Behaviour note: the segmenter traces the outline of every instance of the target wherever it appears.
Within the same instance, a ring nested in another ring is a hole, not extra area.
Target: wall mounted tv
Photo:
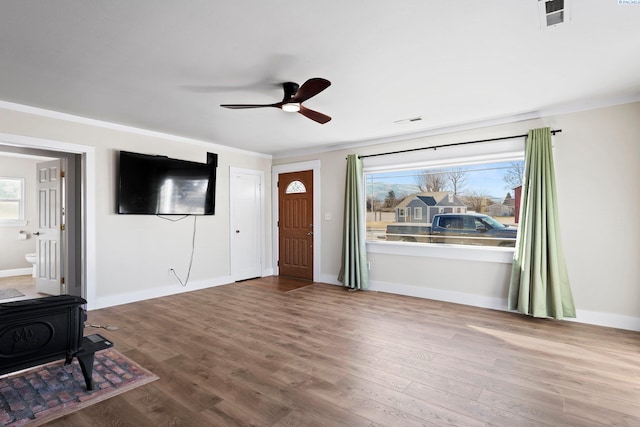
[[[215,210],[215,194],[216,184],[217,154],[207,152],[207,162],[203,163],[174,159],[163,156],[142,154],[123,151],[119,151],[119,160],[117,202],[119,214],[180,215],[213,215]]]

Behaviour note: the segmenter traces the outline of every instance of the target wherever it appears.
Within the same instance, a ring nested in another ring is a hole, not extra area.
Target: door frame
[[[75,218],[77,230],[80,234],[80,248],[76,248],[75,260],[81,265],[82,297],[87,300],[87,310],[95,309],[96,297],[96,210],[95,147],[53,140],[4,133],[0,133],[0,144],[19,148],[39,150],[49,153],[53,152],[75,154],[80,155],[80,176],[76,177],[80,180],[81,196],[80,218]],[[44,154],[49,158],[53,154]],[[72,196],[69,191],[68,197]]]
[[[308,170],[313,170],[313,227],[314,231],[313,238],[313,280],[317,282],[321,281],[321,254],[322,250],[321,245],[321,208],[320,204],[321,186],[320,174],[321,170],[321,164],[320,160],[314,160],[310,161],[300,162],[272,166],[272,243],[273,247],[272,252],[272,263],[275,276],[279,274],[279,269],[277,263],[279,255],[279,236],[278,223],[279,217],[278,177],[280,173],[296,172]]]
[[[230,199],[229,229],[230,237],[230,274],[233,280],[238,280],[233,271],[233,257],[236,256],[233,243],[235,231],[234,232],[233,220],[236,208],[233,193],[235,183],[233,178],[234,174],[241,174],[258,176],[260,188],[260,205],[258,234],[256,237],[257,241],[260,246],[260,274],[264,276],[266,255],[265,246],[265,198],[264,175],[264,171],[234,167],[230,167],[229,171]]]

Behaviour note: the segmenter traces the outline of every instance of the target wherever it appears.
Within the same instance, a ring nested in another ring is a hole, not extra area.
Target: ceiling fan
[[[316,111],[307,108],[302,105],[303,102],[318,94],[331,85],[331,82],[322,78],[311,78],[300,86],[296,83],[292,82],[286,82],[282,84],[284,91],[284,99],[280,102],[269,104],[221,104],[221,107],[233,109],[243,109],[269,107],[279,108],[288,112],[297,112],[312,120],[322,124],[326,123],[331,120],[331,117]]]

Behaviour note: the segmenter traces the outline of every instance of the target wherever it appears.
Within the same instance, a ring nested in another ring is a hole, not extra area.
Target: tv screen
[[[184,215],[213,215],[215,210],[215,196],[217,161],[217,154],[207,152],[207,163],[201,163],[169,158],[164,156],[140,154],[120,150],[119,157],[118,188],[118,214]]]

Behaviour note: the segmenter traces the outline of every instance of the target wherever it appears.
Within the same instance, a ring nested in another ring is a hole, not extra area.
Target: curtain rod
[[[455,146],[487,142],[526,137],[529,135],[527,133],[522,135],[517,135],[502,137],[487,139],[470,141],[454,143],[444,144],[435,146],[423,147],[381,153],[366,155],[357,156],[361,159],[364,158],[395,154],[431,149],[436,150],[439,148]],[[558,129],[556,130],[551,130],[552,135],[562,132],[562,129]]]

